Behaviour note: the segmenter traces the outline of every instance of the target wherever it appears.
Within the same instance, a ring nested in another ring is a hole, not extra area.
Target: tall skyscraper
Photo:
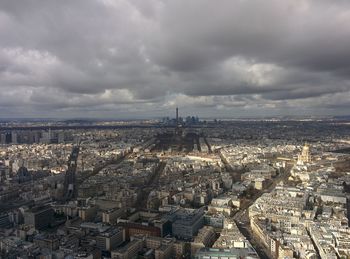
[[[176,107],[176,125],[180,124],[179,123],[178,111],[178,107]]]
[[[6,133],[2,133],[0,136],[0,144],[6,144]]]
[[[11,134],[11,143],[13,144],[17,144],[17,133],[14,131],[12,131]]]

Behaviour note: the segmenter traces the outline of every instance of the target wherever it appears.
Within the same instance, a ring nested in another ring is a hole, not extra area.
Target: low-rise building
[[[143,246],[143,241],[138,239],[134,239],[126,244],[126,245],[111,252],[111,258],[114,259],[128,259],[136,257],[139,251],[141,251],[141,250]]]
[[[99,249],[107,251],[110,251],[115,249],[124,242],[125,238],[125,233],[124,229],[120,227],[116,228],[113,227],[104,232],[103,232],[96,236],[96,245]]]
[[[24,212],[24,223],[27,225],[31,225],[35,228],[40,230],[46,228],[51,224],[53,219],[54,211],[51,206],[42,206],[38,207],[34,207]]]

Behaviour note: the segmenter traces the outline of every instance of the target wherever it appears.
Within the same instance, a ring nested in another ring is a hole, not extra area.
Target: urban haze
[[[224,0],[220,1],[198,0],[24,0],[0,0],[0,258],[19,259],[247,259],[346,259],[350,256],[350,0]]]

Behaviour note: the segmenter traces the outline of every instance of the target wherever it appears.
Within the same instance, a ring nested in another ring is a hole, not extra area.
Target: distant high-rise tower
[[[179,123],[178,111],[178,107],[176,107],[176,125],[180,124]]]
[[[11,143],[13,144],[17,144],[18,143],[18,139],[17,132],[13,131],[11,133]]]
[[[178,107],[176,107],[176,120],[175,124],[176,122],[175,131],[175,135],[180,136],[182,135],[182,132],[180,123],[179,118]]]

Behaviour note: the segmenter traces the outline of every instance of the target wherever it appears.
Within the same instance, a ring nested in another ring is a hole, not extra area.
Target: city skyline
[[[15,259],[43,258],[62,259],[226,259],[230,258],[263,259],[331,259],[350,258],[350,0],[344,0],[106,0],[28,0],[22,1],[0,0],[0,258]]]
[[[350,254],[349,241],[350,153],[349,121],[320,120],[302,121],[267,120],[263,121],[223,121],[219,123],[198,121],[195,117],[180,118],[181,110],[174,109],[172,118],[166,118],[161,122],[130,123],[105,121],[90,124],[83,121],[61,121],[56,124],[39,121],[26,123],[12,122],[0,124],[0,257],[5,258],[22,258],[46,256],[57,258],[94,258],[128,259],[142,257],[157,259],[172,258],[200,259],[205,258],[310,258],[348,258]]]
[[[20,4],[9,0],[0,2],[0,118],[104,118],[127,119],[157,118],[168,116],[178,105],[185,114],[195,114],[202,118],[230,118],[288,116],[312,116],[349,115],[350,83],[349,39],[350,3],[346,1],[315,0],[261,1],[223,1],[219,4],[212,1],[165,1],[161,0],[79,1],[63,3],[59,1],[26,1]]]

